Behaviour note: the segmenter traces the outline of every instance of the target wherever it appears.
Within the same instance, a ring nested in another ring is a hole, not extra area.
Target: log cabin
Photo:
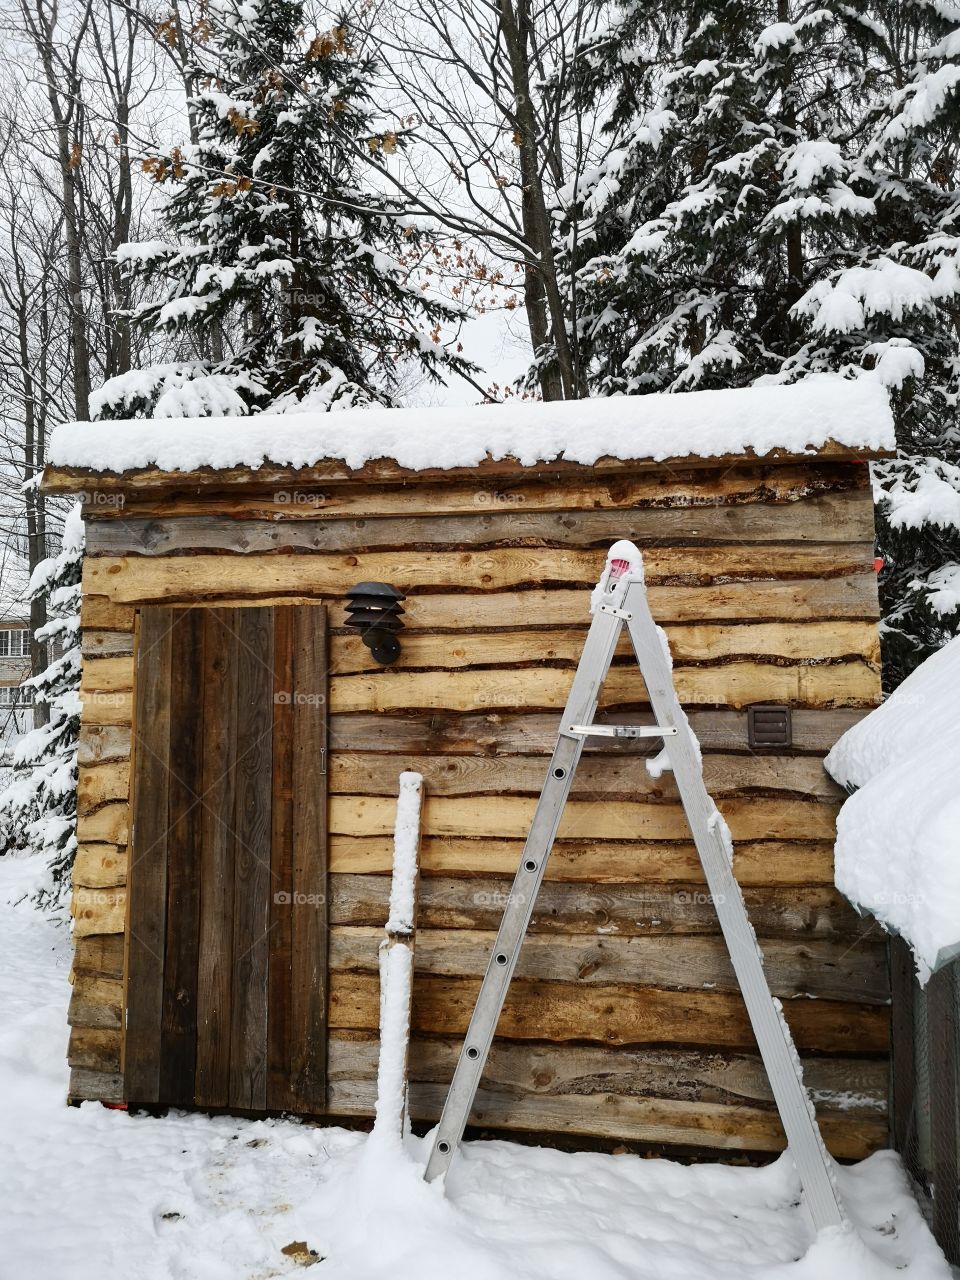
[[[765,958],[768,982],[785,1007],[829,1149],[839,1158],[858,1158],[887,1143],[888,973],[883,941],[833,887],[832,845],[841,792],[821,766],[833,742],[880,700],[873,513],[868,460],[890,453],[894,431],[880,384],[826,377],[793,387],[462,409],[375,409],[243,419],[73,424],[56,432],[42,486],[48,495],[82,494],[86,524],[78,837],[72,901],[75,940],[69,1050],[71,1099],[362,1120],[372,1114],[378,1050],[377,948],[386,916],[398,774],[415,769],[425,781],[409,1107],[415,1122],[437,1120],[521,849],[589,621],[589,596],[611,542],[626,537],[643,549],[651,609],[670,639],[677,691],[703,748],[705,780],[735,839],[735,867]],[[472,1117],[474,1128],[569,1143],[628,1143],[639,1149],[765,1157],[783,1148],[783,1134],[671,777],[650,777],[641,741],[588,740]],[[374,581],[403,594],[399,656],[379,663],[349,620],[350,591]],[[649,715],[641,676],[624,646],[604,687],[598,718],[633,723]],[[779,742],[757,737],[754,708],[778,708]]]

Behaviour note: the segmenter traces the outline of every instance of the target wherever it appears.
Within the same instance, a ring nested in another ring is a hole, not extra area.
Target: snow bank
[[[816,451],[830,441],[856,449],[887,450],[894,448],[894,428],[887,393],[877,378],[867,374],[853,380],[820,373],[794,385],[611,398],[556,403],[528,402],[460,408],[365,409],[214,418],[115,421],[69,424],[55,429],[47,456],[51,465],[114,473],[153,465],[168,471],[265,465],[307,467],[326,459],[341,459],[355,469],[376,458],[389,458],[412,470],[474,466],[486,458],[514,457],[527,466],[559,459],[590,465],[603,456],[659,461],[687,456],[712,457],[753,451],[762,456],[778,449],[798,454]]]
[[[868,911],[908,941],[913,949],[921,982],[960,949],[960,715],[960,640],[959,636],[927,660],[882,705],[844,734],[827,757],[824,765],[839,783],[855,790],[838,815],[835,877],[838,888],[857,906]]]

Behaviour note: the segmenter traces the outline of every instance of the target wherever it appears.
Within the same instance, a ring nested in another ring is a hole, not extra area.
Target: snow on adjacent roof
[[[914,671],[885,702],[842,736],[824,762],[828,770],[841,785],[858,788],[843,806],[838,817],[835,878],[838,888],[856,905],[868,911],[911,943],[921,981],[960,951],[960,717],[960,640],[958,636]]]
[[[603,457],[660,461],[670,458],[732,456],[750,451],[761,456],[777,450],[793,454],[813,453],[830,442],[857,450],[878,451],[894,448],[893,422],[886,389],[870,374],[852,380],[821,373],[796,384],[763,386],[746,389],[592,399],[573,402],[517,402],[493,406],[387,409],[375,408],[222,418],[115,421],[61,425],[53,435],[47,459],[52,466],[118,473],[150,467],[173,472],[275,465],[299,468],[338,458],[355,470],[374,459],[389,458],[411,470],[475,466],[483,460],[512,457],[529,466],[561,459],[589,466]]]

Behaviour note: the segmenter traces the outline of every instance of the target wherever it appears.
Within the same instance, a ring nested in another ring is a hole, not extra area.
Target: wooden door
[[[143,608],[139,618],[134,726],[133,832],[130,864],[124,1067],[126,1097],[129,1102],[320,1114],[326,1110],[327,968],[327,630],[325,609],[316,605],[237,608]]]

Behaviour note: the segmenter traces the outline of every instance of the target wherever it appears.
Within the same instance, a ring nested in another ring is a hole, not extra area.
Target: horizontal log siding
[[[393,798],[400,769],[415,768],[427,778],[409,1109],[419,1121],[436,1119],[522,844],[588,623],[586,595],[611,540],[629,536],[644,548],[652,610],[670,637],[678,689],[705,750],[705,779],[734,831],[737,875],[765,951],[769,978],[795,1031],[829,1147],[840,1157],[857,1158],[885,1143],[887,978],[880,940],[832,888],[832,840],[840,793],[821,768],[824,753],[879,697],[876,582],[871,570],[872,511],[865,466],[814,459],[810,464],[528,475],[358,485],[332,479],[322,487],[180,492],[172,502],[149,487],[128,492],[124,508],[103,504],[88,511],[78,853],[74,877],[76,936],[70,1051],[72,1095],[121,1098],[122,996],[134,631],[137,606],[148,603],[324,602],[331,617],[330,826],[330,1104],[333,1115],[372,1115],[376,1080],[377,950],[389,892]],[[475,1122],[489,1127],[751,1152],[779,1151],[782,1133],[671,777],[651,779],[638,755],[649,747],[589,741],[477,1104]],[[364,577],[391,581],[407,593],[402,659],[391,670],[376,669],[358,638],[344,630],[343,592]],[[780,756],[746,751],[746,706],[784,700],[793,706],[794,748]],[[598,718],[629,723],[645,715],[646,697],[625,644],[618,651]]]

